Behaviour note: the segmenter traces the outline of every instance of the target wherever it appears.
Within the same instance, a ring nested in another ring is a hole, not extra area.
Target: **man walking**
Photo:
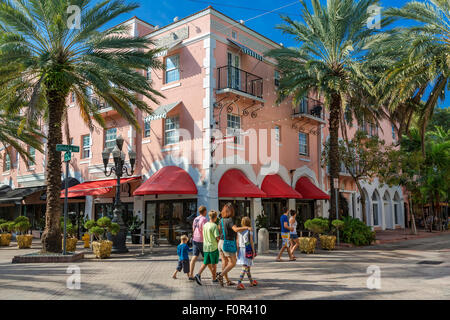
[[[206,217],[207,211],[206,207],[202,205],[199,208],[199,215],[194,219],[193,224],[193,239],[192,237],[193,245],[193,255],[190,264],[190,269],[189,280],[195,280],[193,276],[194,272],[194,268],[197,260],[200,254],[204,257],[203,242],[203,226],[209,221]]]
[[[281,228],[282,247],[277,257],[276,261],[281,262],[281,256],[283,252],[287,249],[288,254],[290,259],[288,260],[293,261],[297,260],[292,256],[291,250],[289,250],[290,242],[290,232],[291,232],[295,231],[293,227],[289,226],[289,222],[288,211],[286,208],[283,208],[283,213],[280,218]]]

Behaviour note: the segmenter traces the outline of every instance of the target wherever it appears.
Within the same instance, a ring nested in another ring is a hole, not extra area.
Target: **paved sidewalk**
[[[390,230],[376,231],[376,244],[390,243],[394,242],[398,242],[408,240],[418,239],[439,236],[445,234],[450,234],[450,229],[443,232],[434,231],[430,233],[428,230],[418,229],[416,235],[409,229],[397,229],[395,230]]]
[[[204,286],[199,286],[185,279],[182,273],[177,280],[170,279],[176,265],[176,247],[163,247],[155,249],[154,253],[139,257],[135,256],[140,252],[139,246],[132,246],[129,254],[117,256],[107,260],[97,260],[87,251],[86,259],[78,264],[81,269],[81,290],[71,290],[66,288],[66,281],[69,276],[66,272],[68,264],[11,264],[11,260],[14,255],[38,250],[40,246],[38,242],[33,244],[33,249],[21,250],[12,247],[0,248],[0,299],[195,299],[450,299],[450,234],[445,234],[440,236],[361,248],[345,249],[331,252],[319,251],[313,255],[297,254],[297,262],[275,262],[276,251],[257,258],[251,274],[259,281],[260,286],[239,291],[234,288],[222,288],[212,283],[207,269],[204,274]],[[368,277],[366,270],[369,265],[379,266],[381,270],[381,290],[369,290],[366,285]],[[436,265],[418,264],[424,260],[442,262]],[[232,278],[237,279],[239,272],[239,267],[232,271]]]

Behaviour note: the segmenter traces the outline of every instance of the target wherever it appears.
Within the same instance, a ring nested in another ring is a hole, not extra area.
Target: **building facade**
[[[90,128],[82,121],[75,98],[71,94],[68,100],[70,143],[80,146],[80,153],[74,154],[70,166],[70,175],[75,181],[69,191],[71,211],[93,218],[112,213],[115,186],[104,176],[102,150],[114,147],[116,137],[123,136],[125,152],[132,149],[137,152],[136,168],[133,177],[124,181],[121,187],[121,199],[128,215],[138,215],[144,222],[144,229],[173,242],[179,233],[189,230],[189,218],[196,213],[198,206],[206,205],[208,209],[220,210],[226,202],[233,202],[237,217],[249,215],[254,223],[259,214],[267,214],[270,228],[279,228],[279,217],[284,207],[298,210],[302,222],[314,216],[327,216],[329,179],[320,165],[322,146],[327,137],[327,115],[321,102],[312,95],[293,109],[291,101],[276,104],[276,89],[279,77],[274,60],[263,56],[268,50],[279,47],[278,44],[212,8],[208,8],[162,27],[154,26],[135,17],[121,24],[130,26],[130,36],[145,36],[155,41],[157,46],[163,49],[158,57],[165,65],[165,70],[142,70],[147,80],[166,97],[157,105],[150,101],[145,101],[154,109],[152,115],[135,110],[141,129],[137,130],[109,106],[92,95],[92,99],[98,106],[107,126]],[[14,151],[2,149],[3,166],[0,171],[0,213],[6,217],[21,214],[32,215],[35,227],[45,211],[45,155],[30,149],[35,158],[28,166]],[[392,223],[392,211],[399,210],[401,219],[403,210],[383,205],[384,195],[390,204],[402,202],[403,196],[400,189],[384,189],[367,183],[368,200],[375,193],[378,200],[369,200],[370,205],[379,203],[380,220],[369,220],[371,225],[387,228],[403,224]],[[356,189],[343,174],[342,190],[351,204],[351,216],[360,217]],[[11,201],[12,191],[21,193]]]

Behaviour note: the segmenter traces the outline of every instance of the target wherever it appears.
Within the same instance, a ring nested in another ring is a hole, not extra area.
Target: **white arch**
[[[277,164],[278,169],[279,170],[268,173],[267,175],[273,174],[278,174],[290,187],[291,185],[291,180],[289,172],[285,167],[280,164]],[[263,168],[261,168],[259,173],[257,177],[257,186],[260,187],[261,187],[263,181],[266,176],[266,175],[263,175],[262,172]]]
[[[299,168],[296,169],[293,175],[293,177],[291,187],[295,188],[295,186],[297,182],[301,177],[305,176],[311,179],[314,184],[318,187],[320,188],[320,186],[316,177],[316,175],[314,171],[307,166],[305,164],[303,167]]]
[[[155,173],[160,169],[164,167],[171,166],[176,166],[185,170],[190,176],[194,182],[198,186],[200,186],[204,183],[202,183],[200,171],[189,164],[188,159],[184,157],[177,158],[170,155],[168,155],[163,159],[152,162],[148,171],[144,176],[145,180]]]
[[[394,224],[393,207],[391,198],[389,193],[389,189],[384,192],[383,198],[384,218],[385,223],[385,227],[388,229],[393,229],[395,228]]]
[[[225,172],[231,169],[236,169],[240,170],[245,173],[245,174],[250,181],[256,185],[258,184],[257,177],[253,169],[253,166],[239,156],[232,156],[224,159],[224,164],[218,164],[213,173],[213,183],[218,185],[221,178]]]

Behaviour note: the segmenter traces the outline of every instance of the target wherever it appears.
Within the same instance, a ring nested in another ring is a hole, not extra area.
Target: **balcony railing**
[[[218,90],[230,89],[245,93],[249,95],[254,96],[258,98],[262,98],[263,94],[263,79],[255,75],[233,66],[224,66],[218,68]]]
[[[307,115],[316,118],[324,119],[324,112],[322,104],[318,101],[313,99],[309,99],[305,98],[293,109],[293,116],[299,117],[297,116]]]

